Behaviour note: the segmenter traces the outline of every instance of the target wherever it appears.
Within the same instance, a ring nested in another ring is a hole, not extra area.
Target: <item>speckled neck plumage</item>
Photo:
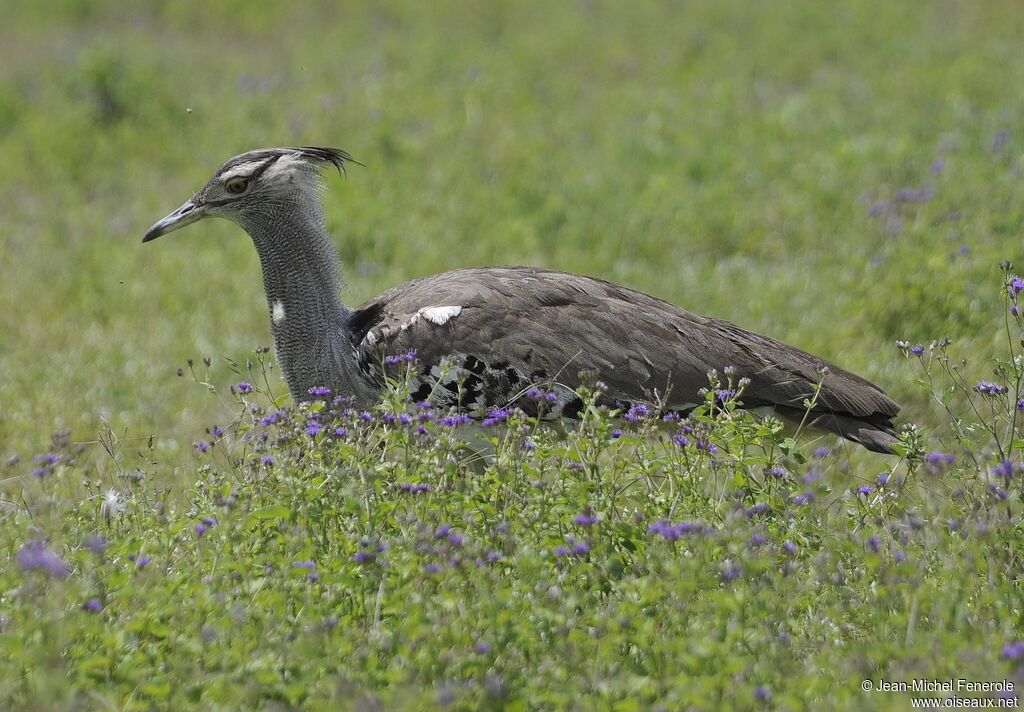
[[[328,386],[336,394],[353,395],[362,401],[377,395],[359,373],[348,327],[350,312],[339,296],[341,285],[338,256],[325,228],[323,215],[317,194],[298,190],[290,195],[268,202],[258,214],[249,213],[240,217],[240,224],[251,236],[259,254],[277,358],[293,398],[298,401],[309,400],[309,389]]]

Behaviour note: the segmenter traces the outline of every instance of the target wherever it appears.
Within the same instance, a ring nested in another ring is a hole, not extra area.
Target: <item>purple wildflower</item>
[[[819,470],[810,470],[803,478],[803,483],[809,485],[815,482],[821,478],[822,474]]]
[[[478,640],[474,647],[475,652],[479,654],[484,655],[490,652],[492,648],[490,644],[483,640]]]
[[[746,509],[745,512],[746,517],[751,518],[757,516],[766,514],[769,510],[769,505],[763,502],[759,502]]]
[[[611,434],[611,438],[613,439],[617,439],[622,437],[623,433],[624,432],[620,429],[614,429]]]
[[[212,437],[217,438],[222,437],[225,433],[224,429],[218,426],[214,426],[211,430],[210,433]]]
[[[545,392],[541,389],[535,387],[529,388],[526,393],[526,397],[533,400],[542,400],[545,396]]]
[[[877,477],[876,482],[879,487],[884,487],[888,485],[890,481],[891,477],[890,473],[882,472]]]
[[[879,537],[872,535],[867,541],[867,545],[870,550],[875,553],[879,553],[881,546],[881,541]]]
[[[870,485],[863,485],[856,490],[857,494],[865,496],[870,495],[874,491],[874,487]]]
[[[731,582],[741,577],[742,573],[741,569],[734,563],[727,561],[723,567],[721,575],[724,582]]]
[[[813,451],[812,455],[817,459],[823,459],[829,456],[831,451],[828,447],[818,447]]]
[[[319,386],[308,389],[308,394],[317,397],[323,397],[331,395],[332,392],[330,388],[322,386]]]
[[[315,561],[311,560],[301,560],[293,562],[292,568],[299,569],[305,569],[309,570],[316,569],[317,565]]]
[[[704,438],[699,438],[697,442],[695,447],[699,450],[703,450],[713,455],[717,453],[718,449],[716,445]]]
[[[630,407],[624,417],[628,422],[637,422],[642,421],[649,417],[649,409],[645,404],[639,403],[640,404],[635,404]]]
[[[491,411],[489,415],[483,420],[482,425],[484,427],[491,427],[506,421],[511,413],[508,410],[499,408]]]
[[[417,354],[416,350],[412,350],[407,353],[387,356],[385,359],[385,365],[396,365],[405,362],[411,362],[415,360]]]
[[[1024,289],[1024,280],[1016,276],[1013,276],[1007,288],[1010,296],[1016,298]]]
[[[793,497],[791,501],[794,505],[798,506],[802,506],[807,504],[813,501],[814,497],[813,492],[809,491],[806,491]]]
[[[209,526],[202,522],[197,524],[196,523],[194,530],[197,537],[203,537],[208,530],[209,530]]]
[[[591,551],[591,547],[590,543],[584,540],[578,540],[571,534],[566,536],[566,545],[559,546],[555,548],[554,553],[556,557],[569,557],[567,556],[581,557],[586,555]]]
[[[354,561],[359,564],[366,564],[373,563],[376,558],[376,553],[368,551],[360,550],[353,557]]]
[[[924,457],[925,467],[931,474],[936,475],[940,474],[955,462],[955,455],[938,451],[928,452]]]
[[[994,484],[989,484],[988,487],[989,492],[999,499],[1004,501],[1009,498],[1008,492],[1004,489]]]
[[[211,448],[208,442],[202,440],[194,443],[193,444],[194,449],[199,453],[206,453]]]
[[[943,172],[945,168],[946,162],[945,158],[941,157],[936,157],[933,161],[930,166],[930,173],[933,175],[939,175]]]
[[[1009,390],[1005,386],[992,382],[983,381],[973,385],[973,390],[978,393],[992,397],[1004,394]]]
[[[919,356],[923,355],[925,348],[921,345],[915,345],[910,349],[910,353],[915,356]]]
[[[765,468],[765,474],[777,480],[785,478],[786,474],[786,470],[780,466],[776,465],[769,468]]]
[[[691,534],[699,534],[707,532],[707,528],[702,522],[688,521],[683,521],[674,524],[666,520],[660,520],[653,523],[648,526],[648,531],[661,536],[666,540],[672,542],[676,541],[682,537]]]
[[[38,570],[57,578],[66,578],[71,572],[70,567],[56,554],[49,548],[44,540],[38,538],[23,545],[16,556],[17,565],[24,571]]]
[[[144,555],[138,555],[135,559],[135,565],[137,570],[140,570],[147,566],[152,560],[150,556]]]
[[[306,434],[310,437],[316,437],[320,433],[323,428],[322,424],[316,421],[309,421],[305,430]]]
[[[455,427],[467,424],[473,421],[467,415],[460,413],[446,416],[440,420],[442,424],[448,427]]]
[[[735,397],[737,395],[737,391],[730,389],[717,389],[715,392],[715,396],[716,400],[723,403],[728,400]]]
[[[402,483],[398,485],[398,489],[403,492],[414,494],[418,494],[431,491],[432,487],[428,484],[424,483]]]
[[[273,466],[275,462],[274,458],[271,455],[263,454],[260,459],[261,464],[267,467]]]
[[[596,514],[594,514],[588,510],[581,513],[574,517],[573,522],[575,525],[583,527],[590,527],[598,522],[598,518]]]
[[[437,574],[442,571],[442,567],[436,563],[432,562],[424,565],[424,572],[431,574]]]
[[[103,610],[103,606],[100,600],[94,598],[88,600],[82,605],[82,609],[87,612],[92,613],[98,613]]]
[[[935,191],[933,187],[928,184],[920,188],[913,188],[905,187],[897,191],[892,200],[898,203],[922,203],[930,201],[935,196]]]
[[[690,445],[690,440],[684,435],[680,433],[676,433],[672,439],[674,444],[680,448],[684,448]]]
[[[1002,649],[1001,654],[1003,658],[1012,661],[1024,658],[1024,641],[1017,640],[1006,644]]]
[[[262,426],[270,426],[275,424],[281,420],[284,416],[284,412],[279,410],[278,410],[260,419],[259,424]]]
[[[798,550],[796,545],[792,541],[786,540],[783,545],[783,549],[791,556],[794,556]]]
[[[767,704],[772,701],[772,693],[766,686],[760,685],[755,688],[753,692],[754,698],[759,702]]]
[[[1012,479],[1015,472],[1019,468],[1018,464],[1008,459],[995,466],[992,471],[994,475],[1004,478],[1008,482]]]
[[[252,384],[243,381],[243,382],[238,383],[236,387],[238,392],[243,394],[247,394],[252,392],[253,388]]]
[[[105,553],[107,546],[106,540],[102,536],[94,535],[87,539],[86,544],[86,548],[95,555],[100,556]]]
[[[905,552],[901,551],[896,551],[893,555],[894,561],[899,564],[905,563],[907,559]]]
[[[752,536],[748,543],[750,547],[757,547],[762,546],[767,543],[767,539],[763,534],[757,533]]]

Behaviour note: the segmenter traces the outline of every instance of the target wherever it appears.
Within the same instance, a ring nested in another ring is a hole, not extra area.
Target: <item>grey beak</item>
[[[147,232],[143,238],[142,243],[150,241],[175,230],[181,228],[199,220],[205,216],[206,212],[205,206],[195,203],[192,198],[178,208],[154,224]]]

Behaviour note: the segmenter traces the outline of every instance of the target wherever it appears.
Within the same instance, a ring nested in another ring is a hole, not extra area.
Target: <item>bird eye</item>
[[[225,183],[225,189],[232,194],[240,194],[246,191],[250,181],[246,178],[233,178]]]

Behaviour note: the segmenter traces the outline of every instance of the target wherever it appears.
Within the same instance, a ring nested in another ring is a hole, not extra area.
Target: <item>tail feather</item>
[[[816,414],[812,412],[810,421],[811,425],[837,434],[847,439],[858,443],[871,451],[886,454],[896,454],[892,446],[899,441],[890,421],[884,423],[872,422],[868,420],[841,414],[827,413]]]
[[[848,414],[813,410],[805,420],[808,425],[839,435],[844,438],[858,443],[870,451],[886,454],[896,454],[893,446],[899,441],[894,428],[891,417],[879,414],[867,417],[859,417]],[[784,406],[774,406],[775,413],[788,420],[798,423],[804,420],[806,412],[801,409]]]

